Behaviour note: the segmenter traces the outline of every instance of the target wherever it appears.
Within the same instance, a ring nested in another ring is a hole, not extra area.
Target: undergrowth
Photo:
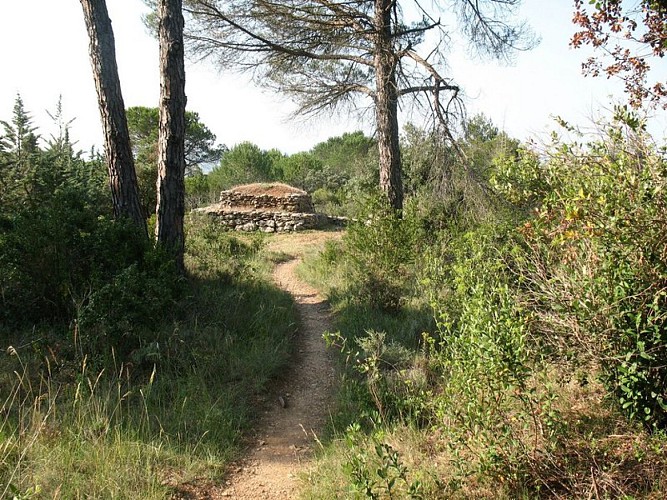
[[[262,240],[245,242],[222,232],[205,219],[191,218],[187,224],[187,280],[179,283],[181,299],[149,324],[132,325],[132,334],[141,339],[129,353],[114,349],[102,354],[102,348],[89,342],[93,331],[96,336],[116,327],[122,339],[123,320],[77,322],[54,334],[45,324],[29,331],[4,330],[1,337],[6,350],[0,363],[0,497],[28,498],[57,497],[162,498],[179,493],[180,485],[201,479],[222,477],[227,463],[238,456],[244,433],[252,424],[269,381],[281,371],[288,359],[295,330],[295,316],[291,298],[269,282],[261,255]],[[111,295],[103,302],[114,311]],[[151,295],[160,291],[143,290]]]
[[[320,256],[305,263],[303,275],[326,292],[336,313],[336,329],[326,339],[341,352],[342,379],[337,412],[332,420],[329,443],[321,453],[316,470],[308,476],[307,498],[663,498],[667,482],[665,363],[665,155],[645,135],[640,123],[622,111],[589,142],[564,143],[557,135],[545,151],[520,150],[495,159],[485,181],[495,209],[485,209],[483,218],[472,213],[463,223],[441,223],[437,232],[423,230],[432,226],[432,213],[421,212],[417,199],[399,217],[372,203],[340,242],[330,244]]]

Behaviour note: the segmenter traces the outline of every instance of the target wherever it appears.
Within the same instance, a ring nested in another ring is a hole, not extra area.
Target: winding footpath
[[[332,354],[328,351],[321,335],[331,327],[328,305],[315,289],[298,279],[295,272],[305,249],[321,245],[327,239],[338,236],[334,233],[307,233],[272,239],[268,246],[270,250],[284,253],[293,259],[276,265],[273,276],[276,283],[294,297],[301,323],[295,358],[288,372],[273,397],[273,403],[263,416],[260,422],[254,444],[248,456],[237,465],[232,475],[228,477],[221,492],[209,498],[260,499],[291,499],[299,496],[300,476],[308,471],[319,434],[329,418],[331,398],[335,376]]]

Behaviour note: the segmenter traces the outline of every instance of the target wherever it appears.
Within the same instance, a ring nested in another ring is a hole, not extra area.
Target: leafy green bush
[[[336,193],[326,188],[319,188],[312,192],[312,200],[316,210],[322,213],[332,214],[331,206],[338,204],[341,204]]]
[[[353,288],[353,296],[362,303],[388,311],[398,311],[405,298],[409,296],[414,284],[414,275],[412,266],[418,254],[418,245],[422,235],[420,221],[409,205],[406,209],[402,217],[390,208],[384,198],[374,196],[361,210],[358,216],[358,222],[351,224],[344,238],[348,258],[351,264],[351,275],[350,283]]]
[[[176,275],[168,257],[153,249],[149,240],[128,221],[112,221],[104,171],[99,160],[85,161],[72,148],[66,135],[52,142],[47,150],[35,152],[34,170],[31,175],[31,188],[24,193],[21,201],[6,207],[0,222],[0,324],[20,328],[29,328],[39,324],[58,324],[65,332],[76,319],[78,340],[87,340],[88,355],[112,348],[126,354],[140,345],[138,332],[171,310],[178,291]]]
[[[543,201],[535,217],[523,226],[522,231],[528,250],[517,271],[523,276],[524,295],[523,300],[535,315],[534,329],[554,356],[561,360],[600,368],[606,385],[627,415],[640,420],[650,427],[664,427],[667,422],[667,395],[664,382],[667,378],[667,255],[664,248],[667,231],[667,162],[636,121],[621,119],[605,127],[602,136],[585,143],[563,143],[557,137],[546,153],[547,160],[537,171]],[[516,166],[520,175],[525,163],[520,159]],[[531,176],[535,177],[534,164],[531,160]]]
[[[390,445],[373,436],[372,443],[362,442],[359,426],[350,426],[346,436],[346,442],[349,449],[349,458],[345,466],[345,470],[349,477],[354,492],[369,499],[376,500],[383,498],[408,498],[416,500],[425,498],[423,491],[423,486],[419,480],[410,478],[408,468],[402,463],[400,453]],[[369,454],[367,449],[372,447],[374,453]]]
[[[95,275],[105,274],[104,268],[126,257],[118,255],[113,246],[123,245],[129,253],[133,251],[133,239],[99,242],[110,223],[99,208],[93,205],[98,200],[89,195],[87,186],[78,185],[77,178],[71,178],[66,185],[54,186],[50,195],[30,200],[28,206],[19,208],[6,214],[0,232],[0,284],[3,306],[3,321],[20,322],[37,322],[48,319],[65,319],[70,318],[76,302],[85,292]],[[92,250],[104,254],[93,255]]]
[[[220,192],[216,192],[211,188],[209,177],[202,173],[196,173],[185,178],[186,200],[186,210],[190,210],[206,204],[216,202],[219,197]]]
[[[506,498],[661,495],[664,488],[667,358],[667,246],[667,154],[645,135],[640,123],[622,111],[617,122],[605,127],[602,136],[567,143],[554,134],[553,144],[544,150],[499,143],[491,149],[472,141],[469,151],[481,180],[478,190],[490,195],[475,206],[475,193],[466,192],[462,184],[422,199],[418,206],[411,200],[403,220],[383,212],[382,203],[368,205],[341,244],[329,246],[307,270],[323,282],[337,313],[337,332],[328,339],[342,351],[347,371],[341,385],[340,408],[333,423],[348,441],[339,439],[335,458],[325,456],[320,470],[339,495],[408,496],[415,477],[432,498]],[[406,452],[385,437],[398,429],[413,431],[423,439]],[[417,331],[409,314],[430,299],[437,325],[421,322]],[[428,162],[411,164],[414,187]],[[403,341],[402,332],[424,332],[420,343]],[[342,462],[333,482],[327,464]],[[423,474],[433,464],[437,481]],[[488,134],[483,127],[472,135],[481,139]]]
[[[450,243],[446,257],[433,261],[430,275],[434,277],[440,276],[439,299],[434,304],[438,321],[438,336],[433,342],[431,359],[443,380],[442,392],[434,400],[436,420],[455,436],[454,441],[462,439],[473,449],[478,449],[479,467],[506,480],[518,480],[526,456],[522,436],[526,431],[535,434],[535,443],[542,443],[552,429],[557,417],[549,412],[549,395],[537,391],[535,385],[540,372],[539,357],[529,336],[528,316],[516,301],[513,280],[504,257],[514,252],[510,233],[496,226],[479,228]]]
[[[120,359],[125,359],[131,352],[157,340],[157,335],[154,331],[155,325],[163,322],[167,314],[174,317],[179,296],[184,284],[167,252],[156,249],[145,249],[139,260],[121,269],[108,279],[96,286],[78,312],[77,318],[80,338],[85,342],[86,350],[92,353],[103,353],[111,349],[115,350]],[[149,337],[148,332],[153,332]]]

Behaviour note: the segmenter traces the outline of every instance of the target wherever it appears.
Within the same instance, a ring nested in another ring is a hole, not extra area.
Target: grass
[[[264,194],[281,197],[293,194],[305,195],[307,193],[301,189],[290,186],[284,183],[276,182],[271,182],[267,183],[257,183],[234,186],[229,190],[239,193],[253,195],[260,195]]]
[[[362,434],[353,429],[344,436],[340,436],[330,442],[326,448],[319,456],[316,466],[304,479],[308,489],[303,498],[330,500],[341,498],[382,498],[410,498],[410,487],[424,498],[447,498],[438,494],[438,477],[440,464],[431,461],[425,462],[430,457],[424,451],[429,445],[422,434],[409,427],[398,426],[390,431],[383,431],[373,434]],[[386,478],[379,477],[373,478],[374,472],[381,469],[386,470]],[[399,459],[395,463],[390,455],[393,450]],[[387,480],[394,479],[394,484],[388,489]],[[378,449],[378,444],[384,444],[385,447]]]
[[[57,336],[45,327],[45,335],[29,332],[14,332],[4,335],[5,346],[14,345],[0,362],[0,498],[165,498],[179,491],[182,485],[221,479],[229,462],[237,458],[243,448],[244,434],[253,424],[271,381],[284,370],[289,358],[296,329],[296,318],[291,297],[271,284],[268,273],[271,266],[262,256],[263,239],[242,241],[220,231],[203,219],[189,219],[186,263],[189,274],[185,296],[177,314],[169,315],[147,335],[153,341],[124,360],[115,359],[113,353],[103,360],[74,355],[46,340],[23,343],[19,339],[39,336],[49,339]],[[82,353],[86,346],[77,346]]]

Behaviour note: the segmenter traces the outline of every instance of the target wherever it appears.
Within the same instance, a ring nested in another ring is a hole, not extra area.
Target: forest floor
[[[199,485],[188,492],[187,498],[215,499],[219,498],[250,499],[290,499],[298,497],[301,477],[308,472],[319,437],[329,418],[335,380],[334,355],[327,350],[322,334],[332,326],[328,305],[316,290],[296,277],[296,269],[305,253],[319,251],[327,240],[340,238],[341,232],[313,231],[315,232],[280,234],[270,237],[266,248],[280,260],[272,273],[275,283],[294,297],[300,321],[299,335],[296,340],[294,357],[288,370],[272,389],[254,435],[250,437],[248,454],[233,466],[223,484]]]

